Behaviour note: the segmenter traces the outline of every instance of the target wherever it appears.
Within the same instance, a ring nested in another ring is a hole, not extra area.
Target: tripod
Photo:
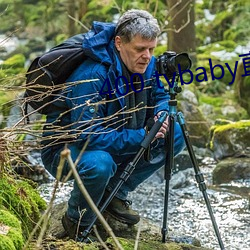
[[[199,188],[203,195],[213,226],[218,242],[220,246],[221,250],[225,250],[215,218],[212,209],[206,190],[206,186],[203,175],[200,170],[190,141],[189,134],[187,130],[183,114],[180,112],[177,113],[177,102],[176,97],[177,93],[180,93],[182,89],[177,84],[178,79],[169,89],[170,98],[169,103],[169,112],[168,116],[169,120],[169,130],[168,134],[166,138],[166,148],[168,149],[166,154],[165,169],[165,192],[164,211],[162,231],[162,242],[165,243],[166,241],[166,235],[168,231],[167,226],[168,207],[169,189],[169,185],[172,173],[174,162],[174,125],[176,116],[180,125],[189,155],[194,168],[196,181],[197,181]]]
[[[202,193],[216,234],[221,250],[225,250],[213,213],[207,194],[203,176],[199,169],[197,161],[191,145],[187,129],[185,123],[183,115],[179,111],[177,114],[177,101],[175,98],[177,93],[181,92],[181,88],[177,86],[177,81],[175,81],[174,86],[170,87],[169,94],[170,94],[169,107],[169,113],[165,112],[162,112],[159,118],[155,123],[148,134],[143,141],[140,149],[132,161],[128,163],[128,164],[121,175],[118,183],[108,197],[99,210],[101,213],[105,210],[112,200],[124,182],[127,180],[134,170],[138,162],[153,140],[158,131],[161,127],[168,115],[169,117],[169,129],[168,134],[166,138],[166,144],[168,150],[166,154],[165,169],[165,189],[164,212],[163,218],[162,237],[162,242],[165,243],[166,242],[167,226],[168,202],[169,190],[169,183],[171,178],[174,160],[174,127],[175,119],[177,116],[183,134],[190,157],[194,167],[196,180]],[[89,226],[83,231],[82,235],[83,241],[86,240],[94,225],[97,219],[96,215]]]

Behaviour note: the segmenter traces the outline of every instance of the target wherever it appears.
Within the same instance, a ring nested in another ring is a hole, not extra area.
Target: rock
[[[181,101],[181,105],[180,109],[185,117],[185,121],[192,145],[205,148],[209,138],[209,129],[210,125],[206,119],[204,117],[198,107],[190,102],[186,101]]]
[[[186,170],[191,168],[193,172],[193,165],[189,154],[186,148],[183,151],[174,158],[174,165],[172,171],[173,174],[180,172],[178,171]],[[196,161],[197,159],[198,164],[204,164],[204,160],[205,160],[212,157],[211,151],[205,148],[201,148],[194,146],[192,147],[195,155]],[[162,183],[164,181],[165,177],[165,165],[164,167],[158,170],[154,175],[150,177],[151,179],[157,177],[159,178],[154,180],[154,181]]]
[[[235,107],[233,106],[224,106],[226,107],[222,107],[221,110],[222,114],[225,116],[232,114],[238,113],[237,112],[237,111]]]
[[[250,158],[243,157],[241,158],[227,158],[223,160],[218,163],[213,171],[213,183],[216,184],[227,183],[233,180],[246,179],[250,179]]]
[[[169,238],[168,236],[166,240],[166,244],[161,242],[161,229],[153,224],[149,220],[141,219],[140,223],[134,226],[129,226],[125,224],[119,222],[113,219],[112,217],[105,215],[105,219],[109,224],[119,241],[125,249],[131,250],[134,249],[135,240],[139,230],[140,231],[139,240],[139,249],[172,250],[177,249],[184,250],[210,250],[207,248],[201,247],[199,242],[196,238],[176,235],[172,232],[169,233]],[[47,241],[54,246],[59,245],[67,245],[68,248],[59,248],[62,249],[74,249],[73,246],[77,247],[81,245],[85,249],[103,249],[100,244],[94,243],[87,245],[83,243],[78,243],[64,239],[58,239],[55,237],[59,234],[62,235],[63,229],[61,222],[61,216],[65,213],[67,206],[66,202],[55,205],[52,210],[51,219],[47,232],[47,238],[44,239],[43,243],[45,246]],[[106,238],[106,244],[111,248],[109,249],[114,249],[114,244],[112,238]],[[72,248],[69,248],[69,241]],[[93,245],[93,248],[90,247]]]
[[[242,155],[250,157],[250,120],[241,120],[243,121],[234,122],[224,125],[216,125],[212,127],[210,135],[211,137],[209,146],[213,153],[215,159],[219,160],[228,157],[237,156]]]
[[[170,183],[170,188],[175,189],[182,188],[187,186],[190,185],[190,176],[193,176],[193,169],[189,168],[189,169],[184,170],[177,173],[172,176]]]
[[[214,110],[214,107],[212,105],[204,103],[205,104],[200,105],[199,107],[204,116],[206,116],[206,117],[212,114],[213,114]]]
[[[187,101],[197,106],[198,104],[198,100],[194,93],[192,91],[188,90],[185,89],[182,93],[181,96],[182,99]]]

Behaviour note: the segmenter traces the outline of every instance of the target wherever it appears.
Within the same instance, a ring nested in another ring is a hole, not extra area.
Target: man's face
[[[121,37],[117,36],[115,38],[115,45],[120,54],[122,60],[129,70],[133,73],[138,73],[143,74],[146,70],[149,63],[153,54],[154,48],[155,48],[157,43],[157,39],[149,40],[143,39],[140,35],[136,35],[130,42],[126,43],[122,41]]]

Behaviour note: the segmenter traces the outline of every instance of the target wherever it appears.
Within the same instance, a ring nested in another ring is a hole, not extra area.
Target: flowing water
[[[201,170],[204,176],[207,187],[207,192],[220,233],[226,250],[250,250],[250,202],[249,198],[250,188],[250,180],[232,182],[228,184],[213,186],[211,175],[216,163],[210,158],[205,158],[202,163]],[[200,240],[202,246],[216,250],[220,249],[213,227],[202,193],[199,189],[195,180],[193,167],[177,172],[171,177],[168,207],[168,219],[167,224],[170,232],[174,232],[174,235],[186,237],[194,237]],[[130,194],[130,197],[133,202],[133,208],[138,210],[141,216],[147,218],[161,228],[164,208],[165,181],[158,172],[138,187],[137,191]],[[67,200],[69,197],[72,186],[72,181],[60,188],[57,194],[56,203]],[[51,196],[51,191],[53,188],[53,182],[40,185],[40,191],[45,200],[49,200]]]

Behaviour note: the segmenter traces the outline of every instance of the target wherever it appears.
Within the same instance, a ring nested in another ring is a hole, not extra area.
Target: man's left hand
[[[169,131],[169,121],[168,116],[167,116],[161,127],[157,133],[155,137],[155,139],[164,138],[165,138],[166,133]],[[154,118],[155,123],[156,122],[160,116],[163,111],[159,112]]]

